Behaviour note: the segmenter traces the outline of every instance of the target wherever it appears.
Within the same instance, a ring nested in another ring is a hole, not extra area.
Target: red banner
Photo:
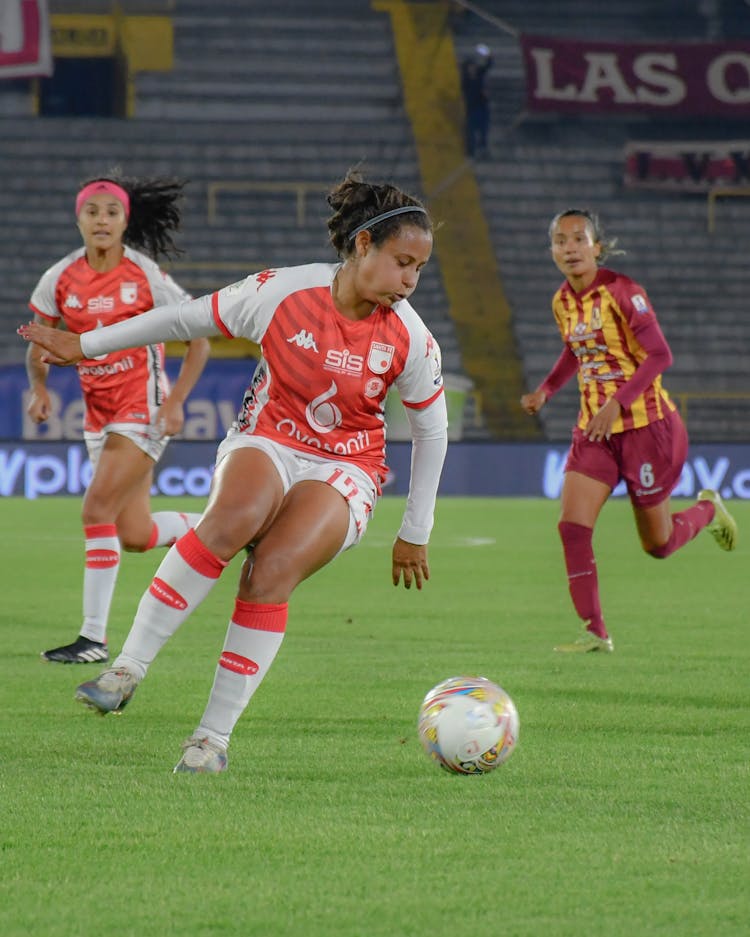
[[[0,5],[0,78],[11,78],[52,75],[52,62],[48,8],[47,0],[1,0]]]
[[[750,42],[618,43],[521,36],[521,44],[525,69],[528,110],[570,113],[635,113],[727,117],[750,119]]]
[[[626,146],[624,179],[626,186],[635,188],[668,189],[683,191],[706,191],[718,186],[750,186],[750,140],[718,142],[704,141],[661,143],[651,142],[631,142]]]

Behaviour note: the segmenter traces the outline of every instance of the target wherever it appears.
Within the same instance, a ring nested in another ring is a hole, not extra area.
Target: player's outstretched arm
[[[31,322],[19,327],[17,331],[21,337],[43,349],[45,353],[40,357],[43,363],[63,366],[73,364],[81,360],[84,356],[81,350],[80,336],[77,334],[52,328],[37,322]]]

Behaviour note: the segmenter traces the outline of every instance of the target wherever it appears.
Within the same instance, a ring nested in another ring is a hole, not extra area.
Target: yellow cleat
[[[727,510],[718,492],[708,489],[704,489],[699,492],[697,500],[701,501],[705,500],[713,503],[715,508],[714,518],[706,528],[712,535],[721,549],[731,551],[736,548],[738,532],[737,523]]]
[[[610,653],[614,650],[611,637],[603,638],[585,629],[583,634],[573,642],[559,645],[554,648],[555,652],[574,653],[584,653],[600,651]]]

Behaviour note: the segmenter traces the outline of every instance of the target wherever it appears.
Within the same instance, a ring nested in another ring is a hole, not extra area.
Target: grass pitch
[[[235,560],[209,598],[166,646],[123,716],[100,718],[73,701],[75,686],[101,668],[43,664],[39,651],[74,638],[80,621],[82,548],[77,499],[0,500],[3,653],[0,657],[0,932],[6,937],[87,937],[94,934],[272,937],[405,937],[485,933],[516,937],[745,937],[750,917],[748,634],[750,504],[731,503],[742,536],[737,552],[723,555],[707,533],[665,562],[640,552],[628,504],[612,501],[604,510],[595,538],[604,611],[616,646],[614,655],[555,656],[552,645],[577,633],[556,532],[557,505],[539,500],[441,499],[430,553],[432,578],[420,594],[390,584],[390,546],[403,506],[401,499],[383,499],[363,544],[297,589],[281,654],[235,731],[226,776],[172,776],[181,740],[192,732],[204,708],[232,604],[240,561]],[[421,698],[439,680],[461,673],[480,673],[500,683],[514,699],[521,719],[520,742],[509,762],[485,777],[452,777],[427,761],[414,728]],[[112,614],[109,643],[116,654],[162,553],[124,556]]]

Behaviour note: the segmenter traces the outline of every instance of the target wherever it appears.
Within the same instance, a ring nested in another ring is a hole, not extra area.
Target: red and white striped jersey
[[[311,264],[303,266],[265,270],[212,294],[210,301],[215,324],[225,336],[250,338],[261,346],[262,357],[246,393],[234,430],[266,436],[298,450],[343,457],[361,466],[379,485],[386,475],[384,406],[389,387],[394,383],[406,408],[424,409],[443,393],[440,348],[422,320],[406,300],[389,308],[377,306],[367,318],[355,322],[340,315],[333,302],[331,288],[338,264]]]
[[[80,334],[132,318],[154,307],[191,298],[153,260],[136,250],[126,247],[120,264],[109,272],[99,273],[90,266],[82,246],[52,266],[44,273],[32,294],[30,305],[32,312],[50,320],[63,320],[69,331]],[[169,392],[169,383],[164,368],[164,349],[162,344],[152,344],[82,360],[77,367],[86,406],[85,429],[94,433],[113,422],[148,423]]]

